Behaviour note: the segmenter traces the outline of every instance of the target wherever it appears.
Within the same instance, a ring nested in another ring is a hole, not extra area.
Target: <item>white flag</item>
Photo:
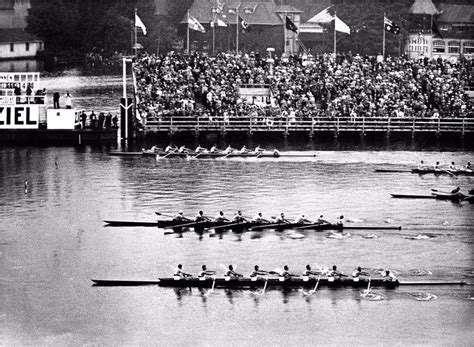
[[[147,31],[145,26],[144,24],[138,16],[138,15],[135,14],[135,26],[140,27],[144,35],[147,35]]]
[[[335,18],[335,30],[341,32],[345,33],[350,34],[350,30],[349,26],[348,26],[341,20],[336,15]]]
[[[308,20],[308,22],[313,23],[328,23],[334,20],[334,16],[329,13],[329,9],[333,6],[329,6],[322,11],[317,14]]]
[[[199,31],[203,33],[205,33],[206,32],[204,28],[199,22],[197,19],[189,15],[188,18],[188,27],[193,30]]]
[[[226,27],[227,27],[227,25],[223,20],[219,19],[217,19],[217,26]]]

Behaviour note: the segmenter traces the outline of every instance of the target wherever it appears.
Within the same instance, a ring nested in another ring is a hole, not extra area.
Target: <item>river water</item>
[[[473,345],[474,292],[471,286],[428,286],[402,287],[393,290],[375,289],[380,300],[365,299],[358,289],[320,289],[311,297],[298,290],[288,291],[268,290],[262,296],[248,291],[226,291],[218,289],[212,293],[157,287],[93,287],[90,279],[151,279],[170,276],[179,262],[188,272],[197,273],[203,263],[222,274],[226,265],[233,263],[237,271],[248,274],[256,263],[263,269],[272,270],[288,265],[293,272],[301,272],[307,263],[315,267],[336,265],[347,274],[358,266],[376,269],[391,269],[402,280],[457,280],[474,281],[473,247],[474,205],[432,200],[407,200],[390,198],[390,192],[429,194],[431,189],[473,188],[474,177],[422,176],[405,173],[374,173],[375,168],[390,167],[409,169],[420,160],[463,163],[474,160],[473,153],[464,151],[441,151],[331,150],[316,150],[316,158],[199,160],[112,157],[106,153],[117,147],[0,147],[0,293],[0,345],[82,345],[86,344],[125,345],[365,345]],[[351,225],[402,226],[402,230],[354,230],[346,239],[333,239],[325,232],[306,232],[303,236],[272,231],[237,234],[227,233],[220,238],[188,232],[178,238],[155,228],[137,227],[120,228],[104,227],[103,219],[134,220],[155,220],[155,211],[174,214],[180,208],[192,217],[199,209],[212,216],[222,209],[230,216],[239,208],[248,216],[260,210],[268,217],[283,212],[291,218],[304,211],[311,219],[322,213],[330,221],[343,214]],[[121,89],[111,82],[113,91],[103,91],[115,96]]]

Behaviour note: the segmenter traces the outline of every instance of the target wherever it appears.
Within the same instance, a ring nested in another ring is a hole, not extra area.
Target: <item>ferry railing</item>
[[[404,118],[382,117],[357,117],[353,118],[345,117],[330,118],[324,117],[319,117],[303,119],[292,119],[288,117],[272,117],[161,117],[157,119],[147,121],[146,132],[168,132],[173,133],[186,131],[197,132],[203,131],[208,132],[281,132],[285,133],[294,132],[313,132],[322,131],[345,132],[349,131],[362,133],[369,132],[430,132],[434,133],[449,132],[469,133],[474,132],[474,118]]]
[[[44,104],[47,102],[46,97],[45,95],[33,95],[29,96],[23,95],[3,95],[5,96],[0,96],[0,104],[3,105],[29,104]]]

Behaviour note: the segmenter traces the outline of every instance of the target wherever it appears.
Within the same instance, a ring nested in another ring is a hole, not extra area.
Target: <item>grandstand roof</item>
[[[42,41],[35,36],[24,31],[23,29],[19,28],[10,28],[8,29],[0,29],[0,43],[4,43],[27,42],[37,42]]]
[[[410,13],[414,14],[433,15],[438,14],[439,12],[433,3],[432,0],[415,0],[415,1],[410,8]]]
[[[440,8],[442,12],[438,18],[438,22],[449,23],[467,23],[474,24],[474,6],[470,5],[441,4],[440,3]]]
[[[235,9],[241,4],[239,8],[239,16],[251,25],[282,25],[282,21],[275,11],[277,7],[273,2],[261,1],[227,0],[219,17],[227,23],[230,24],[235,24],[236,20]],[[215,0],[195,0],[189,10],[190,15],[198,20],[202,24],[209,24],[213,19],[213,15],[212,10],[215,5]],[[181,23],[186,23],[187,19],[186,14]]]

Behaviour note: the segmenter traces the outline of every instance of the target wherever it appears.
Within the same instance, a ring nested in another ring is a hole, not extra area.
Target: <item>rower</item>
[[[289,220],[285,219],[285,218],[283,211],[280,215],[280,216],[277,217],[274,222],[280,224],[285,223],[289,223]]]
[[[450,194],[455,195],[459,193],[460,191],[460,187],[456,187],[455,189],[450,192]]]
[[[240,150],[240,153],[243,154],[247,153],[250,151],[246,148],[245,144]]]
[[[344,224],[344,216],[342,215],[336,219],[336,223],[335,224],[338,228],[342,229]]]
[[[185,217],[183,212],[184,211],[180,210],[177,215],[174,216],[172,220],[175,221],[189,221],[189,219]]]
[[[179,264],[177,269],[174,275],[172,276],[176,276],[181,278],[192,277],[192,275],[183,271],[182,268],[182,264]]]
[[[165,153],[167,153],[174,152],[178,150],[179,149],[175,146],[168,145],[165,149]]]
[[[158,150],[158,146],[157,145],[153,145],[150,150],[152,151],[150,152],[157,152]]]
[[[337,266],[335,264],[332,268],[332,270],[329,270],[327,274],[327,277],[334,277],[335,279],[336,275],[338,277],[348,277],[341,272],[337,270]]]
[[[284,267],[284,269],[280,274],[281,277],[284,277],[285,281],[286,279],[290,279],[292,277],[298,277],[298,275],[293,274],[289,272],[289,268],[286,264]]]
[[[395,275],[388,270],[386,270],[384,275],[383,276],[385,281],[390,281],[388,282],[397,281],[397,279]]]
[[[187,148],[183,145],[184,146],[181,146],[178,150],[179,153],[189,153],[190,151],[191,150]]]
[[[315,224],[331,224],[328,221],[323,218],[323,215],[321,215],[316,219]]]
[[[216,222],[225,222],[229,221],[225,216],[224,218],[224,214],[223,211],[220,211],[216,217],[215,217],[213,221]]]
[[[260,270],[258,265],[256,265],[255,264],[254,269],[250,274],[249,277],[252,278],[261,278],[261,276],[268,276],[269,274],[269,272],[262,270]]]
[[[210,153],[218,153],[221,151],[215,146],[217,145],[213,145],[210,150]]]
[[[421,160],[418,166],[418,169],[421,170],[425,170],[424,163],[424,162],[425,161]]]
[[[228,146],[224,151],[225,154],[229,154],[233,152],[234,152],[235,149],[233,148],[229,145]]]
[[[236,278],[243,277],[243,275],[235,272],[232,265],[229,265],[228,269],[225,274],[226,277]]]
[[[199,211],[197,215],[195,216],[194,221],[197,222],[201,222],[207,221],[211,220],[207,217],[203,215],[203,211]]]
[[[240,210],[233,216],[232,221],[234,223],[241,223],[246,222],[246,219],[242,216],[242,212]]]
[[[308,265],[306,265],[306,268],[304,272],[303,270],[302,276],[320,275],[322,274],[320,272],[312,271],[311,267],[308,263]]]
[[[294,223],[299,224],[304,224],[311,223],[311,221],[306,218],[304,214],[300,214],[295,220]]]
[[[254,152],[259,153],[264,151],[264,149],[259,146],[261,145],[257,145],[255,148]]]
[[[195,153],[202,153],[207,151],[207,149],[198,145],[195,150]]]
[[[263,218],[263,216],[262,212],[258,212],[250,221],[256,224],[268,223],[268,221],[267,220]]]
[[[207,270],[207,269],[206,265],[202,265],[202,271],[199,272],[198,277],[201,278],[208,278],[215,275],[216,273],[216,271],[211,270]]]
[[[354,278],[358,278],[360,276],[370,276],[367,272],[363,272],[361,267],[360,266],[352,273],[352,277]]]
[[[449,170],[452,171],[458,171],[461,169],[457,166],[456,166],[454,162],[451,162],[450,167],[449,165]]]
[[[434,166],[434,170],[436,171],[439,171],[440,169],[440,163],[438,160]]]
[[[468,172],[472,172],[471,164],[472,163],[468,162],[465,167],[464,170]]]

